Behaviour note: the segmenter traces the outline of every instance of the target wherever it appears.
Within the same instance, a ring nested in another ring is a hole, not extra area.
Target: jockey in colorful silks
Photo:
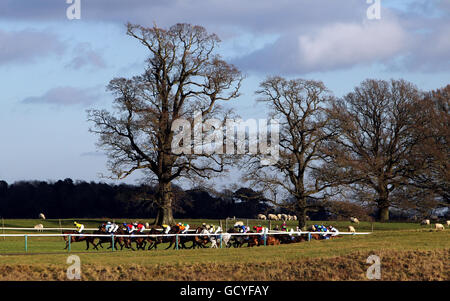
[[[180,229],[182,234],[186,233],[189,229],[190,226],[187,224],[178,223],[177,225],[179,226],[179,230]]]
[[[170,232],[171,227],[168,225],[164,224],[162,225],[164,232],[164,234],[168,234],[169,230]]]
[[[83,231],[84,227],[84,225],[82,224],[80,224],[75,221],[74,220],[74,224],[77,229],[78,233],[81,233]]]
[[[286,222],[283,222],[282,226],[281,227],[281,231],[286,231],[287,233],[287,227]]]
[[[113,229],[113,224],[109,221],[108,221],[105,226],[105,229],[107,233],[111,233]]]
[[[135,230],[135,226],[132,224],[131,223],[129,224],[124,223],[123,225],[124,225],[126,229],[129,234],[133,234],[133,233]]]
[[[142,223],[138,223],[136,227],[138,232],[141,233],[143,233],[144,229],[145,231],[145,227]]]
[[[338,229],[330,225],[328,228],[329,231],[334,233],[331,234],[332,237],[338,236],[339,234],[339,233]]]
[[[328,232],[327,226],[326,228],[324,225],[314,225],[316,229],[316,232]],[[320,235],[325,239],[328,238],[325,233],[321,233]]]
[[[263,232],[264,228],[260,225],[256,226],[254,226],[253,229],[255,229],[256,233],[260,233]]]

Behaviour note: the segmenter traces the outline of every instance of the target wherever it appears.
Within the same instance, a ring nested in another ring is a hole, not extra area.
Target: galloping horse
[[[172,236],[168,236],[148,237],[147,240],[151,243],[149,246],[148,250],[152,249],[153,248],[157,249],[157,245],[161,243],[169,243],[169,245],[166,249],[166,250],[174,246],[174,250],[176,247],[176,241],[177,237],[174,235]],[[180,230],[179,226],[175,225],[176,226],[171,227],[170,231],[166,234],[181,234],[181,230]],[[179,247],[180,245],[182,249],[187,249],[187,247],[183,244],[187,241],[186,237],[180,237],[178,238],[179,242]],[[150,234],[165,234],[164,231],[159,231],[153,228],[150,230]]]
[[[94,249],[99,250],[94,242],[95,237],[91,236],[80,236],[76,235],[78,236],[71,236],[70,239],[70,243],[86,241],[86,250],[90,249],[89,248],[89,244],[92,244],[94,248]],[[67,249],[69,245],[69,241],[68,237],[70,236],[63,236],[63,238],[66,243],[66,245],[64,249]],[[66,231],[62,233],[65,234],[80,234],[79,232],[75,231]]]
[[[191,248],[199,247],[200,248],[206,248],[206,244],[210,241],[211,236],[206,235],[204,236],[196,236],[186,237],[188,242],[190,239],[193,243],[192,247]],[[206,230],[206,229],[202,227],[198,227],[195,233],[202,234],[210,234],[210,232]]]

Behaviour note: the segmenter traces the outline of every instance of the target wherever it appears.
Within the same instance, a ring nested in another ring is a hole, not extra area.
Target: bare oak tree
[[[155,201],[158,209],[155,224],[174,224],[172,212],[172,193],[171,182],[179,178],[195,176],[205,178],[223,170],[224,162],[220,156],[188,152],[175,154],[172,149],[175,133],[181,129],[174,122],[182,117],[192,123],[194,111],[199,112],[204,119],[222,114],[217,102],[230,100],[238,97],[242,78],[241,74],[237,69],[220,58],[215,52],[220,39],[214,34],[209,34],[203,27],[186,24],[177,24],[166,30],[155,26],[148,28],[137,25],[127,24],[127,34],[142,44],[149,52],[146,70],[142,75],[129,78],[114,78],[106,88],[114,94],[115,113],[104,110],[89,110],[88,119],[95,125],[91,131],[99,135],[99,146],[106,150],[109,158],[108,165],[114,179],[123,179],[139,169],[145,172],[158,184],[158,193]],[[192,131],[194,127],[187,127]],[[183,144],[191,142],[181,141]]]
[[[417,127],[423,122],[418,103],[421,94],[412,84],[402,80],[393,80],[389,81],[368,79],[363,82],[350,93],[339,100],[335,101],[329,115],[335,122],[333,124],[339,132],[339,136],[332,142],[327,144],[327,152],[331,159],[322,171],[324,175],[330,172],[354,183],[351,186],[364,201],[376,202],[380,221],[387,221],[389,217],[389,208],[393,203],[394,192],[408,184],[408,176],[415,172],[415,168],[408,163],[408,159],[413,153],[416,146],[421,143],[420,137],[415,135]]]
[[[288,80],[281,77],[271,77],[260,84],[260,88],[256,93],[260,96],[259,101],[268,103],[270,110],[270,117],[279,121],[280,132],[279,137],[279,159],[274,165],[264,166],[260,164],[261,154],[253,155],[246,163],[248,170],[245,179],[251,183],[253,187],[271,194],[270,199],[278,206],[297,213],[300,228],[304,228],[306,224],[306,214],[308,210],[307,199],[313,198],[324,199],[327,194],[327,190],[336,184],[313,172],[319,167],[323,159],[322,147],[324,142],[331,138],[334,134],[325,132],[324,128],[330,122],[325,113],[326,104],[330,101],[331,96],[322,82],[298,79]],[[280,195],[283,199],[277,200]]]
[[[412,181],[407,191],[418,195],[414,198],[410,198],[417,206],[426,208],[448,206],[450,203],[450,149],[449,145],[450,135],[450,84],[446,87],[425,93],[423,98],[420,103],[421,109],[421,115],[425,117],[423,122],[417,126],[415,135],[423,137],[422,142],[414,150],[414,154],[408,158],[409,163],[417,171],[410,177]],[[426,197],[431,198],[427,206],[423,206],[422,201]]]

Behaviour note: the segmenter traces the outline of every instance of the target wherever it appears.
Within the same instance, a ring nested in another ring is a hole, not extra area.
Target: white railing
[[[176,236],[180,237],[185,236],[218,236],[226,234],[233,236],[265,235],[287,235],[291,236],[293,235],[312,234],[331,235],[335,234],[340,235],[367,235],[372,233],[370,232],[338,232],[340,233],[332,232],[319,232],[301,231],[296,232],[279,232],[257,233],[230,233],[224,232],[215,234],[213,233],[200,233],[166,234],[112,234],[101,234],[79,233],[52,234],[0,234],[0,237],[22,237],[26,236],[31,237],[54,237],[75,236],[98,237],[134,237],[132,238],[141,237],[171,237]]]
[[[308,242],[311,238],[311,234],[330,235],[365,235],[372,234],[369,232],[338,232],[340,233],[332,232],[311,232],[307,231],[287,232],[283,232],[275,231],[277,232],[257,233],[191,233],[169,234],[113,234],[103,234],[75,233],[53,234],[0,234],[0,237],[24,237],[25,243],[25,252],[28,252],[28,237],[69,237],[66,247],[70,252],[71,248],[72,236],[79,237],[106,237],[111,238],[112,251],[114,251],[115,239],[117,237],[128,237],[132,238],[153,237],[176,237],[176,249],[178,249],[179,237],[190,236],[212,236],[219,237],[220,243],[220,248],[222,248],[223,235],[234,236],[248,236],[255,235],[264,236],[264,245],[266,245],[267,236],[272,235],[287,235],[291,236],[296,235],[308,234]]]

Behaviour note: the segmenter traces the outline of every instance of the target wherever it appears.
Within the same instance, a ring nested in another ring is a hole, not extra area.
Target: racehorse
[[[253,244],[255,240],[251,240],[250,242],[250,237],[247,235],[233,235],[232,238],[232,246],[236,248],[241,247],[244,245],[242,244],[248,243]],[[242,233],[240,232],[234,228],[231,228],[226,232],[231,233]],[[247,232],[250,233],[254,233],[251,231]],[[253,235],[252,236],[253,238]]]
[[[91,236],[80,236],[76,235],[78,236],[71,236],[70,243],[77,242],[86,241],[86,250],[90,249],[89,248],[89,244],[92,244],[94,248],[94,249],[98,250],[97,246],[96,245],[94,242],[95,237]],[[63,236],[63,238],[66,243],[66,245],[64,249],[67,249],[69,245],[69,241],[68,237],[70,236]],[[75,231],[66,231],[62,233],[65,234],[80,234],[79,232]]]
[[[200,248],[206,248],[206,245],[210,240],[213,236],[206,235],[204,236],[197,236],[185,237],[188,238],[186,241],[192,240],[193,244],[191,248],[194,248],[194,250],[196,246]],[[202,227],[198,227],[195,233],[202,234],[210,234],[210,233],[207,229]]]
[[[157,249],[157,245],[161,243],[169,243],[169,245],[166,249],[166,250],[174,246],[174,250],[176,247],[176,241],[177,237],[174,235],[170,235],[172,236],[163,236],[151,237],[147,237],[147,241],[151,242],[150,243],[148,250],[152,249],[153,248]],[[185,245],[185,244],[189,239],[185,237],[181,236],[182,237],[178,237],[178,241],[179,245],[182,249],[188,249]],[[182,231],[180,230],[179,226],[175,225],[176,226],[172,226],[170,230],[167,234],[181,234]],[[150,230],[150,234],[165,234],[164,231],[159,231],[153,228]]]

